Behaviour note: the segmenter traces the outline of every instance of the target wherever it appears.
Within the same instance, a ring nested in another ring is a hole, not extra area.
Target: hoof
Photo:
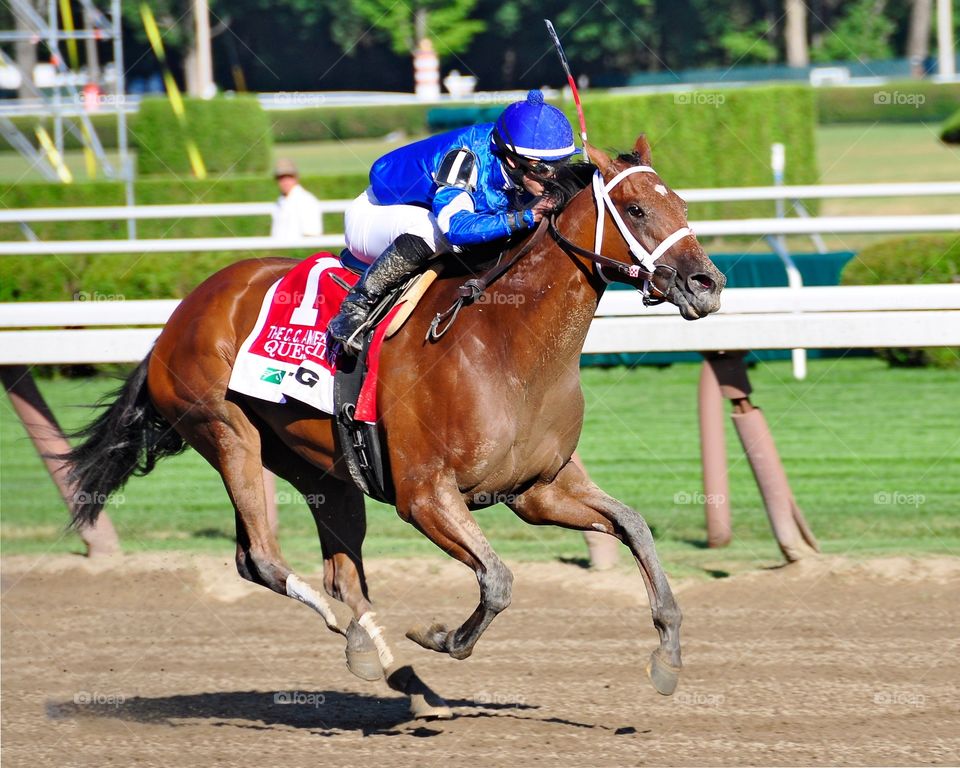
[[[409,697],[409,705],[411,714],[414,719],[425,719],[429,720],[452,719],[453,714],[446,702],[421,680],[411,666],[407,665],[394,669],[389,672],[386,679],[389,686],[393,689],[401,692]]]
[[[440,698],[434,695],[433,697],[423,694],[412,694],[410,697],[410,711],[413,718],[421,720],[448,720],[453,718],[453,713],[449,706]]]
[[[445,626],[438,623],[434,623],[428,627],[424,625],[419,625],[409,630],[406,634],[407,638],[427,649],[436,651],[442,653],[447,653],[448,649],[446,644],[448,632]]]
[[[678,683],[680,668],[672,665],[663,659],[659,648],[652,653],[646,669],[648,675],[655,689],[662,695],[670,695],[674,693]]]
[[[346,665],[349,671],[360,679],[373,682],[383,678],[383,670],[377,650],[356,650],[348,647],[346,651]]]

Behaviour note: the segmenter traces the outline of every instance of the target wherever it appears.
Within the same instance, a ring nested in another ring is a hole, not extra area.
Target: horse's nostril
[[[695,293],[707,292],[713,290],[715,286],[715,281],[704,273],[699,273],[689,276],[688,281],[691,290]]]

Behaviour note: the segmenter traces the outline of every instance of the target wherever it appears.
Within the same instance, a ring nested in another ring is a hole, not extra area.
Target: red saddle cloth
[[[337,312],[347,292],[335,278],[351,286],[358,280],[357,276],[345,268],[333,254],[322,252],[313,255],[297,265],[270,287],[265,295],[255,327],[241,346],[228,386],[230,390],[261,399],[282,403],[291,397],[328,413],[334,413],[333,382],[336,364],[327,346],[326,327]],[[368,374],[358,400],[355,419],[372,423],[376,421],[376,388],[379,354],[388,323],[382,321],[377,328],[368,355]]]

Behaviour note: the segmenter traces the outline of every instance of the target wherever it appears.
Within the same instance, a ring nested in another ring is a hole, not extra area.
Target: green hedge
[[[960,282],[960,241],[953,235],[902,237],[883,241],[866,248],[847,264],[841,276],[841,283],[845,285],[933,284]],[[932,364],[939,367],[960,368],[960,348],[926,348],[922,349],[889,349],[877,350],[878,355],[886,359],[893,365],[921,365]]]
[[[401,131],[407,134],[423,134],[427,129],[427,105],[395,105],[340,107],[321,107],[272,111],[267,114],[276,142],[303,142],[373,138],[379,138],[395,131]]]
[[[236,253],[121,254],[37,256],[5,256],[0,259],[0,302],[70,300],[82,292],[94,296],[121,296],[127,299],[181,297],[220,267],[243,258],[268,255],[309,255],[285,250],[274,254],[262,252]],[[136,199],[139,204],[242,202],[260,202],[277,198],[277,187],[272,178],[241,176],[202,181],[187,179],[173,183],[165,179],[140,180],[135,186]],[[110,181],[66,185],[47,183],[24,183],[9,190],[3,198],[6,208],[120,205],[125,201],[122,185]],[[144,238],[170,237],[174,224],[177,237],[215,237],[268,235],[270,224],[268,217],[220,217],[208,219],[148,220],[138,222],[138,236]],[[126,221],[86,221],[78,222],[44,222],[30,225],[43,240],[126,238]],[[366,175],[303,177],[304,185],[322,199],[352,198],[367,185]],[[23,240],[23,235],[16,224],[0,224],[0,240]],[[325,223],[330,231],[339,231],[338,217],[332,214]]]
[[[186,128],[181,127],[166,97],[151,97],[143,100],[131,127],[131,141],[137,150],[138,174],[166,174],[189,175],[191,170],[186,147],[187,138],[192,138],[196,142],[208,172],[212,174],[237,173],[266,173],[270,167],[272,143],[271,123],[255,97],[222,97],[209,100],[185,98]]]
[[[118,146],[117,137],[117,121],[115,113],[102,112],[90,115],[91,122],[103,147],[107,149],[114,149]],[[44,127],[52,137],[54,133],[53,120],[47,117],[23,116],[14,116],[10,118],[14,124],[35,147],[39,146],[35,131],[38,126]],[[69,150],[76,150],[81,149],[83,145],[79,137],[68,131],[64,132],[64,149]]]
[[[815,142],[815,103],[812,89],[798,86],[780,86],[629,96],[608,95],[591,98],[586,108],[590,141],[597,147],[619,150],[631,150],[638,134],[645,131],[652,145],[654,166],[673,188],[768,185],[772,183],[770,164],[770,145],[776,141],[786,144],[786,182],[792,184],[816,183],[818,179]],[[690,205],[691,219],[723,218],[750,215],[772,215],[774,203],[703,203]],[[575,109],[572,103],[564,107],[573,124],[577,126]]]
[[[960,110],[958,110],[945,122],[941,130],[940,138],[944,143],[953,144],[960,144]]]
[[[274,141],[278,143],[322,141],[336,139],[378,138],[394,131],[417,135],[429,130],[428,113],[432,113],[434,122],[445,127],[450,123],[447,113],[458,110],[464,112],[464,107],[432,107],[425,105],[405,105],[330,107],[319,106],[266,112],[267,122],[272,128]],[[927,122],[944,120],[955,110],[960,98],[960,84],[908,81],[882,86],[858,87],[825,87],[813,89],[820,124],[867,122]],[[115,114],[107,111],[90,116],[104,147],[110,150],[117,147]],[[11,119],[36,146],[35,126],[42,125],[52,132],[52,122],[48,118],[21,117]],[[592,130],[597,126],[592,104],[610,98],[637,98],[589,92],[584,95],[587,100],[587,115]],[[65,137],[66,149],[81,148],[79,140],[68,133]],[[888,103],[875,103],[875,95],[881,91],[891,95]],[[491,109],[488,105],[478,105],[478,113],[487,110],[481,117],[488,120]],[[131,125],[135,131],[137,115],[130,115]],[[923,96],[923,103],[918,105],[912,96]],[[672,102],[674,95],[667,95],[668,102]]]
[[[939,122],[947,118],[955,111],[960,100],[960,83],[935,83],[924,81],[902,81],[867,87],[828,87],[816,89],[820,124],[842,123]]]

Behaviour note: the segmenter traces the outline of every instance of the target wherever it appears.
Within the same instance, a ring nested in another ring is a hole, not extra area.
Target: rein
[[[496,265],[481,276],[472,278],[458,288],[458,297],[452,306],[443,312],[437,314],[431,322],[426,337],[428,341],[438,341],[452,326],[460,310],[465,303],[472,303],[480,298],[490,284],[494,282],[537,246],[544,238],[550,223],[547,217],[542,217],[534,233],[514,255],[509,259]],[[440,327],[445,321],[446,325],[441,329]]]
[[[577,245],[564,236],[557,228],[554,215],[543,216],[534,233],[517,253],[508,260],[498,264],[482,276],[470,279],[458,288],[458,297],[452,306],[434,317],[426,335],[427,341],[437,341],[451,328],[464,304],[477,301],[487,288],[541,242],[548,231],[564,252],[588,259],[596,265],[598,274],[606,282],[612,282],[603,274],[604,267],[632,280],[643,280],[641,291],[645,307],[663,303],[667,297],[652,283],[657,270],[668,270],[676,275],[676,269],[668,265],[656,265],[657,261],[677,242],[694,234],[689,227],[682,227],[663,240],[652,253],[647,251],[630,231],[609,194],[626,177],[635,173],[657,173],[651,166],[630,166],[617,174],[610,182],[604,183],[602,173],[597,169],[592,180],[592,188],[597,210],[597,221],[593,251]],[[599,254],[604,232],[605,211],[609,213],[636,263],[627,264]]]

